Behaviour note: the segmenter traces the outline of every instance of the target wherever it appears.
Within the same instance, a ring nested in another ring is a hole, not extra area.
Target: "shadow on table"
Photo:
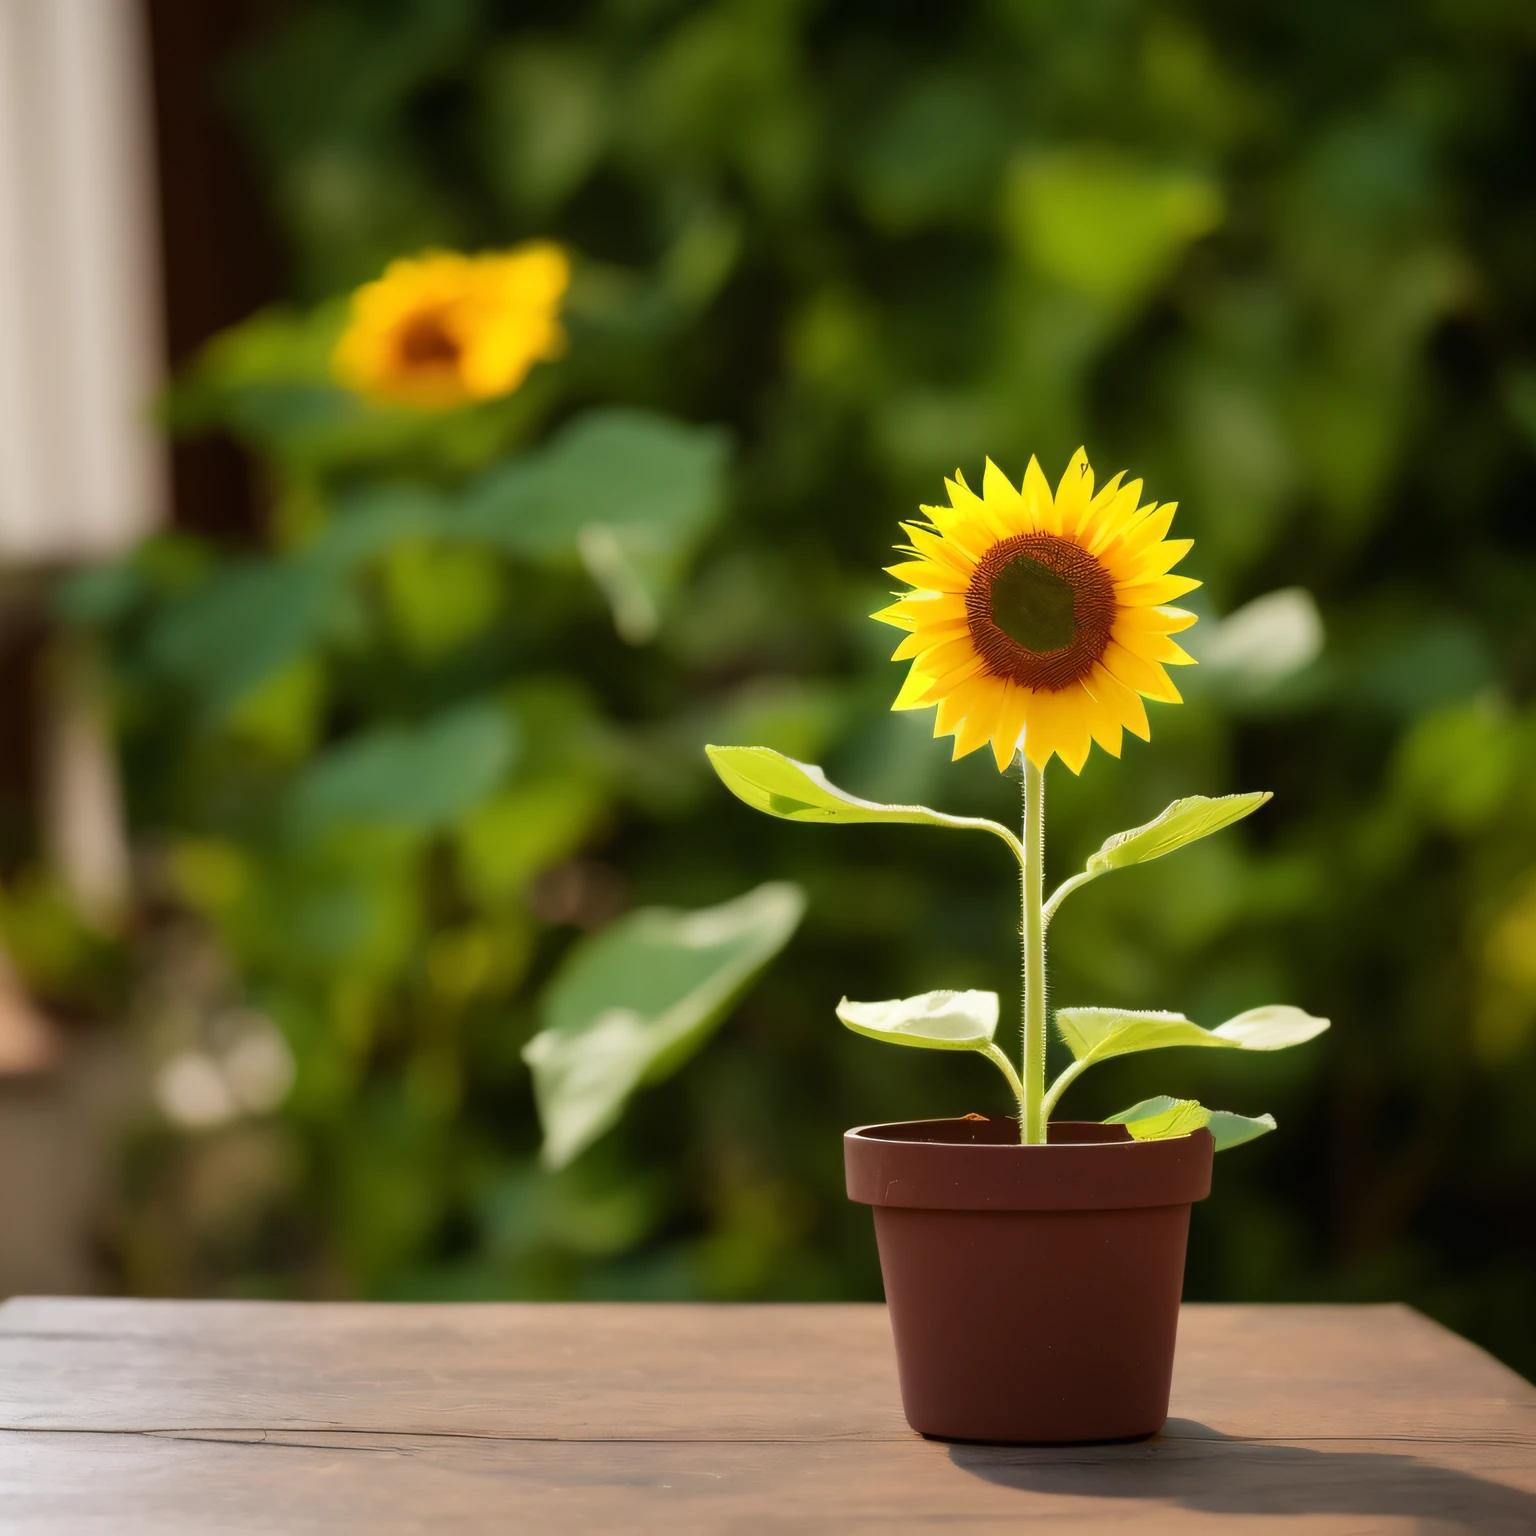
[[[1479,1532],[1536,1532],[1536,1496],[1465,1472],[1431,1466],[1411,1456],[1355,1450],[1325,1451],[1233,1439],[1192,1420],[1171,1420],[1163,1433],[1147,1442],[1115,1446],[1050,1448],[951,1444],[948,1454],[956,1467],[995,1484],[1036,1493],[1104,1498],[1151,1499],[1209,1513],[1376,1516],[1459,1523]]]

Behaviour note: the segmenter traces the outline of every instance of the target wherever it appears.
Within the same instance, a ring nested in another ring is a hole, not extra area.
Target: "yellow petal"
[[[1163,702],[1182,703],[1181,696],[1159,664],[1142,659],[1112,640],[1107,646],[1101,660],[1106,669],[1120,681],[1144,696]]]
[[[921,696],[931,684],[931,679],[914,664],[909,671],[891,707],[892,711],[907,711],[926,707],[927,702]]]
[[[988,504],[1007,507],[1020,501],[1020,493],[1003,472],[989,456],[985,461],[983,479],[983,501]]]
[[[1030,761],[1043,770],[1053,752],[1075,774],[1080,772],[1091,748],[1092,739],[1088,721],[1088,704],[1082,690],[1075,686],[1055,692],[1033,692],[1029,698],[1023,748]]]
[[[1030,691],[1009,679],[1006,684],[1004,697],[998,711],[991,740],[998,771],[1006,772],[1018,750],[1020,736],[1023,732]]]
[[[966,716],[955,731],[952,760],[958,760],[987,744],[995,724],[995,714],[991,711],[976,710]]]
[[[1099,514],[1090,530],[1085,530],[1089,552],[1099,557],[1134,524],[1139,515],[1139,502],[1144,483],[1140,480],[1134,480],[1119,487],[1106,508]]]
[[[1113,580],[1119,585],[1134,585],[1167,573],[1193,546],[1193,539],[1157,541],[1142,549],[1133,551],[1122,545],[1106,550],[1099,558]]]
[[[1127,531],[1124,540],[1124,546],[1128,552],[1142,552],[1166,537],[1178,508],[1178,503],[1170,502],[1160,506],[1146,518]]]
[[[965,624],[924,627],[907,636],[898,646],[891,659],[895,661],[908,660],[967,636],[970,632]]]
[[[882,622],[904,629],[915,629],[932,624],[941,624],[965,620],[966,611],[963,599],[955,594],[931,592],[904,594],[897,602],[869,616]]]
[[[976,561],[953,542],[914,523],[904,522],[900,525],[912,539],[912,553],[936,563],[968,582]]]
[[[1106,563],[1113,561],[1125,566],[1133,565],[1137,557],[1165,537],[1170,528],[1176,508],[1176,503],[1162,506],[1153,505],[1138,511],[1137,515],[1122,528],[1116,539],[1103,548],[1100,557]]]
[[[952,506],[960,510],[979,503],[980,499],[970,487],[964,476],[963,471],[957,467],[953,479],[946,479],[946,487],[950,495]]]
[[[1036,457],[1032,455],[1024,477],[1022,495],[1023,509],[1030,529],[1059,534],[1059,523],[1050,489]]]
[[[1157,606],[1197,588],[1203,584],[1199,580],[1181,576],[1163,575],[1124,585],[1116,583],[1115,596],[1117,604],[1125,606]]]
[[[1148,549],[1138,557],[1143,562],[1142,569],[1147,574],[1165,574],[1185,556],[1194,545],[1194,539],[1166,540]]]
[[[918,675],[919,681],[914,695],[919,706],[934,704],[948,692],[965,682],[984,673],[984,663],[978,655],[939,676],[925,670],[925,661],[913,662],[913,671]]]
[[[994,543],[1027,530],[1027,520],[1019,492],[992,459],[985,460],[981,506],[975,515]]]
[[[1083,685],[1105,709],[1111,712],[1121,725],[1143,740],[1150,740],[1150,726],[1141,697],[1136,691],[1115,677],[1100,663],[1096,663]]]
[[[1085,448],[1080,447],[1073,456],[1058,485],[1054,501],[1060,533],[1069,537],[1074,536],[1088,515],[1093,495],[1094,479]]]
[[[1001,693],[1002,681],[983,674],[960,684],[937,701],[934,732],[935,738],[952,733],[971,712],[985,707],[991,693]]]
[[[1095,696],[1085,683],[1084,690],[1089,700],[1089,728],[1094,741],[1112,756],[1117,758],[1121,756],[1123,727],[1113,705]]]
[[[1095,523],[1108,514],[1121,492],[1125,471],[1119,471],[1114,475],[1092,495],[1089,509]]]
[[[1125,647],[1145,659],[1165,665],[1195,665],[1195,659],[1174,641],[1166,636],[1150,635],[1140,635],[1121,638]]]
[[[968,513],[950,508],[924,505],[921,509],[932,526],[923,530],[942,539],[961,560],[972,566],[980,559],[995,540],[989,529],[977,518]]]
[[[920,664],[923,671],[932,676],[939,676],[978,658],[974,642],[967,631],[959,636],[943,642],[932,648]]]
[[[903,610],[903,604],[907,599],[901,601],[869,615],[871,619],[907,630],[914,630],[920,621]]]
[[[1119,609],[1115,619],[1115,626],[1117,630],[1123,625],[1130,633],[1170,634],[1176,633],[1188,628],[1197,622],[1197,615],[1177,608],[1162,606],[1132,607]]]
[[[996,718],[1005,694],[1006,682],[983,672],[958,684],[938,698],[933,735],[937,738],[951,734],[957,735],[957,757],[967,754],[986,738]]]
[[[918,589],[945,592],[963,592],[968,584],[968,580],[945,566],[940,566],[930,561],[909,561],[885,568],[888,574]]]

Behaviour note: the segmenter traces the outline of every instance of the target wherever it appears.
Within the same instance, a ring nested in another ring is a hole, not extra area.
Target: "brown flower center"
[[[1087,676],[1108,645],[1116,609],[1113,581],[1102,565],[1076,542],[1050,533],[1016,535],[993,546],[977,565],[966,594],[966,610],[971,636],[991,675],[1005,677],[1037,691],[1058,691]]]
[[[406,365],[416,368],[451,367],[458,362],[461,349],[457,340],[448,330],[440,311],[427,311],[411,318],[400,331],[399,356]]]

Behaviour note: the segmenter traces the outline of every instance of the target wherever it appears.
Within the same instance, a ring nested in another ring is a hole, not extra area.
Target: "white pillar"
[[[138,0],[0,0],[0,568],[13,572],[70,565],[118,554],[163,519],[167,501],[165,456],[150,417],[163,366],[147,45]],[[108,923],[127,900],[128,866],[112,750],[87,657],[56,656],[42,688],[46,718],[38,723],[44,780],[41,813],[44,850],[85,917]]]
[[[161,519],[166,500],[164,458],[148,419],[161,368],[156,219],[146,51],[136,0],[0,0],[0,564],[70,561],[118,552]]]

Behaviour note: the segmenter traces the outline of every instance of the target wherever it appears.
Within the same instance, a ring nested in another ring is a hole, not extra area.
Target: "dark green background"
[[[364,443],[306,438],[327,319],[277,322],[279,357],[206,372],[182,391],[181,424],[234,430],[268,466],[275,547],[294,547],[334,517],[337,491],[405,477],[449,488],[590,404],[636,404],[732,434],[728,500],[648,647],[624,646],[588,585],[405,540],[358,577],[351,617],[239,728],[190,711],[135,649],[148,613],[227,558],[179,539],[145,552],[138,597],[91,610],[113,632],[136,821],[173,872],[125,965],[175,981],[173,931],[217,932],[231,991],[271,1011],[294,1041],[300,1084],[283,1117],[190,1137],[146,1129],[129,1153],[116,1255],[134,1289],[410,1296],[866,1297],[879,1293],[868,1216],[842,1200],[839,1132],[856,1121],[1003,1108],[1001,1085],[979,1061],[886,1049],[838,1029],[832,1004],[948,986],[1016,987],[1014,875],[988,841],[911,828],[801,828],[754,817],[707,776],[703,740],[760,741],[824,764],[854,793],[1011,817],[1018,790],[979,755],[952,769],[920,717],[891,717],[893,633],[871,623],[897,521],[989,453],[1017,480],[1033,451],[1054,480],[1081,441],[1102,476],[1127,467],[1179,512],[1204,624],[1277,587],[1308,588],[1327,629],[1321,658],[1278,682],[1215,666],[1179,673],[1187,704],[1152,707],[1153,740],[1048,779],[1050,875],[1183,793],[1272,788],[1276,801],[1239,829],[1074,896],[1052,938],[1054,1001],[1182,1009],[1207,1024],[1261,1001],[1290,1001],[1335,1021],[1323,1041],[1274,1059],[1164,1053],[1105,1066],[1072,1090],[1066,1111],[1096,1117],[1163,1090],[1280,1120],[1280,1133],[1224,1157],[1191,1236],[1191,1297],[1413,1301],[1530,1373],[1536,1366],[1536,518],[1535,12],[1516,0],[917,4],[750,0],[522,5],[456,0],[312,0],[242,55],[227,91],[287,237],[294,300],[320,302],[428,243],[480,249],[551,235],[577,254],[569,352],[510,403]],[[511,687],[552,782],[580,785],[566,838],[529,848],[575,895],[487,906],[457,887],[440,838],[335,854],[384,913],[322,941],[269,919],[334,876],[274,868],[252,815],[332,739]],[[801,933],[704,1053],[558,1179],[534,1166],[537,1129],[517,1048],[535,1026],[534,996],[574,930],[630,903],[718,901],[773,876],[803,881],[812,903]],[[220,907],[218,848],[244,847],[266,919]],[[282,382],[264,414],[241,390],[263,371]]]

